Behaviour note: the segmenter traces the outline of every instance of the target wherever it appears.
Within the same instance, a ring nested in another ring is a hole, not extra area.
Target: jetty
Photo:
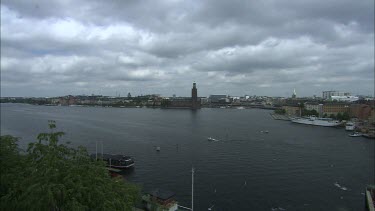
[[[279,114],[271,113],[273,114],[269,114],[276,120],[279,120],[290,121],[290,118],[288,116]]]

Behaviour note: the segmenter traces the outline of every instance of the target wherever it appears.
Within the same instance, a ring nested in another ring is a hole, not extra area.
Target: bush
[[[77,149],[71,148],[63,144],[59,144],[59,138],[65,134],[62,132],[54,132],[55,122],[49,121],[50,133],[42,133],[37,136],[37,141],[29,144],[26,155],[20,155],[17,146],[17,138],[10,136],[1,136],[1,152],[0,156],[1,164],[1,187],[0,191],[1,203],[1,210],[130,210],[140,197],[139,187],[119,179],[112,179],[109,175],[104,163],[100,161],[95,161],[91,160],[85,148],[81,147]]]
[[[277,114],[281,114],[282,115],[286,113],[285,109],[278,109],[274,111],[276,115]]]

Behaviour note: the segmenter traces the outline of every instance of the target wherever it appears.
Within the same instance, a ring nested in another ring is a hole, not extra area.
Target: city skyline
[[[164,96],[189,96],[191,83],[196,80],[200,96],[208,96],[212,94],[229,94],[235,96],[249,95],[291,97],[295,88],[298,97],[321,96],[323,91],[333,90],[349,92],[355,95],[374,95],[374,1],[357,2],[353,1],[298,1],[278,2],[274,1],[245,3],[221,1],[207,2],[154,1],[118,2],[104,3],[100,1],[74,1],[74,4],[64,1],[6,1],[1,1],[1,96],[28,97],[58,96],[86,94],[117,95],[126,96],[129,91],[133,96],[149,94],[160,94]]]

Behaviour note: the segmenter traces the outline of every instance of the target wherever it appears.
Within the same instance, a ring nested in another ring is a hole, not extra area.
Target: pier
[[[285,115],[276,114],[272,113],[274,114],[270,114],[275,120],[279,120],[290,121],[290,118],[289,117]]]

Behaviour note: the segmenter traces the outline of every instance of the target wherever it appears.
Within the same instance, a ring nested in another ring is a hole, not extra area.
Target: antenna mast
[[[193,201],[193,198],[194,194],[193,196],[194,192],[194,169],[192,166],[192,192],[191,207],[191,211],[193,211],[193,203],[194,205]]]

